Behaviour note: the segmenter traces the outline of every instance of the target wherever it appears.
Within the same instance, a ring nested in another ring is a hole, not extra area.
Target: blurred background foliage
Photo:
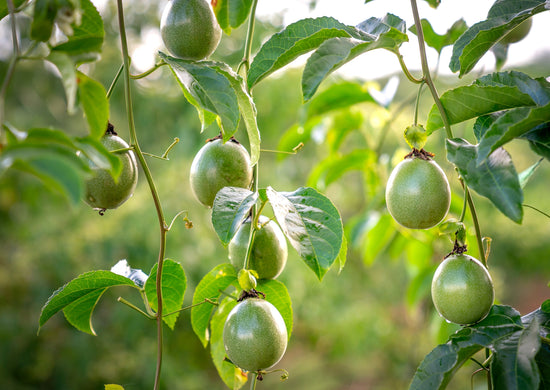
[[[422,357],[457,328],[442,321],[434,312],[428,290],[434,269],[453,244],[435,230],[410,232],[395,225],[384,210],[383,189],[390,169],[407,151],[402,132],[412,121],[416,87],[402,79],[392,104],[385,108],[373,103],[361,103],[309,119],[301,100],[299,69],[289,69],[264,80],[254,91],[263,150],[288,150],[303,141],[305,146],[294,156],[263,151],[260,162],[260,189],[269,186],[288,192],[306,184],[320,189],[334,201],[344,219],[349,247],[347,264],[340,274],[334,268],[320,283],[294,252],[280,278],[287,286],[293,301],[295,328],[286,355],[278,367],[288,369],[290,378],[282,383],[277,375],[268,375],[258,388],[317,389],[405,389]],[[108,292],[97,307],[93,319],[97,337],[77,332],[58,314],[37,334],[39,310],[54,290],[86,270],[108,269],[120,259],[128,259],[131,266],[148,272],[156,260],[158,245],[157,218],[145,180],[141,180],[134,196],[119,209],[100,216],[83,203],[71,209],[63,196],[47,190],[38,180],[17,171],[8,171],[0,180],[0,375],[4,389],[101,389],[105,383],[120,383],[126,390],[151,388],[155,365],[155,324],[115,301],[120,294],[137,304],[139,295],[118,288]],[[134,84],[134,105],[138,135],[147,152],[160,155],[176,136],[180,141],[165,161],[149,159],[168,219],[184,208],[194,227],[188,230],[180,218],[168,235],[167,256],[182,263],[188,277],[187,304],[197,283],[214,265],[229,261],[211,226],[210,213],[193,198],[188,186],[188,171],[195,152],[218,131],[212,127],[201,134],[197,112],[185,100],[169,69],[161,68],[150,77]],[[493,238],[489,262],[495,282],[498,302],[514,306],[524,314],[537,308],[548,295],[550,272],[549,219],[526,207],[524,223],[518,226],[500,214],[488,201],[474,194],[484,235]],[[67,116],[62,84],[50,66],[44,62],[22,61],[16,71],[6,108],[8,120],[19,129],[45,126],[62,129],[71,134],[84,134],[86,126],[81,114]],[[209,357],[190,327],[189,312],[183,312],[173,332],[166,332],[162,388],[174,390],[224,388]],[[108,87],[120,64],[114,2],[103,13],[107,36],[101,61],[82,69]],[[131,45],[139,43],[147,29],[159,26],[159,4],[147,0],[142,7],[130,7],[126,13]],[[446,163],[442,133],[434,133],[426,145],[446,171],[453,189],[451,216],[459,217],[463,195],[451,165]],[[545,160],[525,190],[525,202],[549,213],[548,180],[550,168]],[[214,57],[235,66],[240,60],[245,31],[240,28],[224,39]],[[121,137],[129,138],[121,83],[110,100],[111,119]],[[519,172],[538,160],[525,144],[514,142],[508,148]],[[280,27],[275,24],[258,23],[256,46]],[[463,370],[449,388],[465,389],[475,368]],[[455,135],[472,140],[471,122],[454,127]],[[441,77],[438,81],[440,91],[456,86],[457,79]],[[433,101],[424,93],[419,118],[425,117]],[[524,70],[532,76],[549,76],[542,65]],[[381,90],[388,80],[372,80],[368,85]],[[333,75],[322,88],[345,82]],[[8,57],[2,55],[0,74],[5,75]],[[475,240],[470,236],[470,254],[477,255]],[[9,34],[2,34],[2,48],[8,45]],[[345,160],[354,151],[361,158]],[[241,130],[238,135],[246,144],[246,133]]]

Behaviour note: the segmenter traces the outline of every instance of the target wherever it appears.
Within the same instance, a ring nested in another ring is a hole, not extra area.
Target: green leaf
[[[425,0],[432,8],[436,8],[440,5],[441,1],[442,0]]]
[[[312,188],[302,187],[293,192],[277,192],[268,186],[267,194],[277,220],[285,235],[304,261],[313,271],[317,276],[321,280],[338,256],[342,245],[343,235],[342,221],[338,211],[329,199]]]
[[[503,86],[516,87],[523,93],[529,95],[537,106],[544,106],[550,103],[550,82],[543,78],[538,78],[534,79],[528,75],[524,73],[516,71],[510,71],[508,72],[500,72],[489,74],[480,78],[475,81],[475,85],[486,86]]]
[[[310,174],[307,182],[309,186],[315,187],[322,191],[324,191],[329,185],[337,180],[349,171],[357,170],[362,171],[372,162],[375,157],[373,151],[366,149],[357,149],[345,155],[331,155],[317,164]]]
[[[253,1],[251,0],[217,0],[213,9],[219,24],[226,34],[230,34],[232,29],[238,27],[245,22],[249,15]]]
[[[433,29],[430,23],[427,19],[422,19],[421,22],[425,43],[429,46],[433,48],[440,54],[444,47],[451,45],[466,31],[468,27],[463,19],[457,21],[449,28],[445,34],[441,35],[437,34]],[[417,35],[416,25],[412,25],[409,29],[413,34]]]
[[[317,48],[324,42],[332,38],[339,37],[353,37],[359,39],[369,39],[368,35],[362,33],[354,27],[343,24],[333,18],[327,17],[322,17],[314,19],[303,19],[289,25],[282,31],[273,35],[268,41],[264,43],[254,58],[249,70],[247,83],[250,89],[264,78],[279,69],[288,64],[301,55]]]
[[[477,352],[483,348],[490,348],[494,354],[494,358],[491,364],[491,377],[499,383],[498,389],[509,389],[538,388],[538,375],[533,375],[533,363],[535,355],[540,345],[540,339],[534,336],[538,331],[537,326],[524,325],[518,312],[511,307],[494,305],[487,317],[482,321],[475,325],[464,328],[450,337],[449,342],[438,346],[428,354],[418,368],[409,389],[414,390],[420,390],[444,389],[461,366]],[[502,383],[499,377],[506,378],[506,383]],[[538,348],[535,341],[535,337],[538,341]]]
[[[523,207],[522,209],[523,196],[518,177],[512,161],[509,155],[504,149],[500,148],[496,150],[480,165],[476,164],[478,153],[478,149],[476,145],[472,145],[462,139],[455,138],[446,142],[447,154],[447,159],[457,166],[460,174],[464,179],[469,188],[486,197],[505,215],[516,223],[521,223],[523,215]]]
[[[16,139],[9,142],[0,155],[0,174],[10,168],[14,168],[34,175],[40,179],[47,187],[64,195],[74,204],[80,203],[83,187],[84,173],[91,171],[85,161],[77,156],[78,147],[73,141],[61,131],[52,129],[30,129],[20,140]]]
[[[180,263],[170,259],[165,259],[163,263],[161,282],[163,306],[163,321],[173,330],[183,303],[187,283],[185,273]],[[158,264],[155,264],[152,269],[146,282],[144,287],[146,296],[150,306],[156,312],[158,308],[156,282]]]
[[[57,0],[36,0],[34,6],[34,11],[31,29],[31,39],[38,41],[45,42],[50,39],[58,9]]]
[[[363,260],[366,265],[371,265],[374,261],[390,243],[395,235],[395,230],[392,217],[386,213],[382,214],[378,212],[371,212],[364,221],[361,229],[364,237],[363,252]]]
[[[372,50],[382,48],[396,52],[402,43],[408,41],[408,37],[404,31],[404,22],[399,18],[391,14],[387,14],[384,18],[371,18],[358,25],[357,28],[368,34],[358,38],[357,36],[347,37],[337,37],[324,41],[307,61],[303,74],[302,83],[302,88],[304,101],[308,101],[314,95],[320,84],[329,74],[353,59],[359,55]]]
[[[93,328],[91,319],[93,311],[99,300],[107,288],[102,289],[98,289],[74,301],[63,309],[64,314],[66,319],[72,326],[81,331],[89,334],[96,335],[95,331]]]
[[[160,57],[169,65],[181,86],[188,101],[196,107],[202,122],[203,130],[209,123],[213,114],[219,117],[221,123],[222,131],[225,137],[236,132],[240,117],[239,102],[236,92],[230,80],[225,76],[226,71],[220,73],[218,64],[205,61],[199,62],[189,61],[183,60],[168,56],[163,53],[159,53]]]
[[[265,299],[274,305],[280,313],[284,320],[287,329],[288,339],[290,339],[293,327],[293,311],[290,296],[286,287],[282,282],[275,280],[270,280],[262,279],[258,281],[257,290],[262,292],[266,295]]]
[[[216,195],[213,206],[211,219],[215,231],[224,246],[227,246],[241,225],[248,216],[251,209],[258,199],[258,194],[254,193],[247,189],[235,187],[223,187]]]
[[[545,10],[546,0],[501,0],[495,2],[488,13],[487,19],[473,25],[455,42],[449,67],[454,72],[460,71],[459,78],[471,71],[482,56],[505,35],[516,27],[529,17]]]
[[[537,169],[540,165],[540,164],[543,160],[542,158],[528,168],[521,172],[518,176],[521,188],[525,188],[526,185]]]
[[[94,5],[90,0],[79,0],[82,8],[81,24],[73,26],[73,34],[67,38],[68,40],[53,47],[51,51],[65,53],[70,56],[73,61],[77,63],[88,62],[97,60],[101,52],[104,39],[104,28],[103,21],[98,11]]]
[[[201,341],[204,347],[206,347],[210,338],[210,334],[208,328],[212,314],[215,310],[215,307],[209,303],[204,303],[206,299],[217,300],[223,291],[232,284],[237,282],[237,276],[234,266],[228,263],[224,263],[217,266],[204,276],[197,286],[193,298],[193,305],[198,305],[191,308],[191,322],[193,330]]]
[[[475,84],[467,86],[463,86],[447,91],[441,95],[441,100],[448,118],[451,125],[484,115],[499,111],[518,107],[535,106],[535,103],[529,95],[520,91],[520,89],[514,86],[492,86],[486,85]],[[444,126],[440,113],[436,105],[434,105],[431,110],[426,124],[426,128],[428,135]]]
[[[550,123],[546,123],[546,124],[539,126],[525,134],[522,135],[521,138],[529,141],[530,146],[533,151],[539,155],[547,159],[550,159]]]
[[[105,169],[109,170],[114,178],[118,178],[122,169],[121,159],[117,157],[117,155],[108,150],[100,141],[90,136],[80,137],[75,139],[75,144],[85,157],[86,157],[96,166],[101,169]]]
[[[246,90],[245,85],[242,79],[239,75],[232,71],[230,67],[223,63],[213,63],[212,67],[227,78],[233,88],[237,98],[240,113],[244,121],[250,146],[251,164],[254,165],[258,162],[260,155],[260,132],[256,121],[257,111],[253,100],[249,93]],[[228,141],[232,134],[224,133],[224,140]]]
[[[89,329],[78,329],[95,335],[91,323],[91,314],[100,296],[107,288],[115,286],[129,286],[137,288],[132,280],[109,271],[99,270],[101,271],[92,271],[82,274],[54,292],[50,297],[42,309],[39,321],[39,330],[54,314],[68,307],[70,320],[77,324],[89,324]],[[79,313],[82,318],[78,318]]]
[[[211,344],[211,354],[213,362],[222,380],[231,389],[239,389],[247,382],[247,375],[240,369],[227,360],[223,339],[223,331],[226,319],[229,313],[236,305],[237,301],[228,297],[222,300],[217,310],[212,317],[211,326],[212,333]]]
[[[7,1],[4,1],[0,3],[0,20],[2,19],[9,14],[9,10],[7,5]],[[26,1],[27,0],[13,0],[14,8],[16,9]]]
[[[78,82],[78,98],[86,117],[89,127],[91,136],[96,139],[98,139],[105,134],[109,117],[109,103],[107,98],[105,89],[102,84],[80,72],[77,72]]]
[[[307,116],[310,118],[316,116],[325,114],[330,111],[349,107],[359,103],[368,102],[375,102],[375,101],[368,91],[366,86],[363,86],[355,82],[344,81],[339,83],[333,84],[310,100],[307,105]]]
[[[509,110],[498,117],[484,134],[479,143],[477,161],[478,164],[482,163],[493,151],[507,143],[526,134],[537,126],[550,122],[550,103],[545,106],[532,108],[525,107]]]
[[[67,100],[67,112],[70,114],[74,114],[76,107],[76,100],[78,88],[77,79],[77,74],[74,63],[67,54],[58,52],[51,52],[47,59],[49,61],[55,65],[60,72],[62,81],[64,87]]]

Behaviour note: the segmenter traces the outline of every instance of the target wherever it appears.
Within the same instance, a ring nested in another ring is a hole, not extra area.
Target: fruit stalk
[[[130,134],[131,145],[134,149],[139,162],[145,175],[150,188],[155,206],[160,227],[160,245],[158,257],[157,275],[156,280],[157,302],[157,358],[154,390],[158,390],[160,386],[160,376],[162,364],[163,343],[162,322],[162,312],[163,308],[162,304],[161,283],[162,272],[166,243],[166,237],[167,229],[159,196],[149,168],[146,162],[138,142],[133,115],[131,91],[130,86],[129,54],[125,27],[122,0],[117,0],[118,14],[118,20],[124,66],[124,81],[127,116]]]

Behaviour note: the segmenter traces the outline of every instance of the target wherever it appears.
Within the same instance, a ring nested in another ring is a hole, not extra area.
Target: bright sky
[[[331,16],[346,24],[355,25],[371,17],[382,17],[387,13],[393,13],[406,21],[408,29],[413,23],[410,0],[376,0],[367,4],[362,0],[318,0],[314,10],[309,10],[309,0],[258,0],[257,14],[260,19],[268,20],[277,14],[282,16],[285,26],[300,19],[308,17]],[[436,9],[431,8],[425,0],[417,0],[421,18],[429,19],[436,33],[442,34],[458,19],[463,18],[469,26],[484,19],[493,2],[492,0],[442,0],[441,5]],[[541,40],[540,37],[549,37],[550,11],[535,15],[530,35],[521,42],[510,46],[507,65],[515,65],[528,62],[535,56],[550,49],[547,39]],[[341,68],[339,72],[347,76],[371,79],[391,74],[400,70],[399,65],[394,55],[384,50],[377,50],[365,54]],[[156,52],[163,47],[158,29],[152,29],[143,33],[143,44],[135,48],[132,54],[133,63],[139,71],[144,71],[154,64]],[[403,45],[401,51],[411,71],[421,69],[418,53],[418,43],[410,33],[410,42]],[[450,73],[448,66],[451,54],[451,47],[443,50],[439,73]],[[494,59],[492,55],[486,55],[478,65],[488,71],[494,68]],[[436,52],[428,48],[429,61],[432,68],[436,63]],[[106,0],[93,0],[101,9]],[[307,57],[295,61],[294,65],[301,65]]]

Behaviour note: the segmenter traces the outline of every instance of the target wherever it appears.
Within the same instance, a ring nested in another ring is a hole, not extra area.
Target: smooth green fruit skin
[[[532,18],[527,19],[512,30],[502,38],[501,38],[500,42],[504,44],[508,44],[515,43],[524,39],[529,32],[531,28],[532,24]]]
[[[254,372],[269,369],[280,361],[286,351],[288,336],[284,320],[278,310],[272,304],[265,300],[256,298],[251,298],[238,303],[230,312],[225,323],[223,333],[223,340],[226,353],[229,359],[237,366],[244,370]]]
[[[137,185],[138,173],[138,168],[136,159],[133,151],[128,150],[124,152],[115,154],[121,159],[122,169],[120,175],[116,182],[107,169],[92,168],[92,177],[85,182],[85,187],[86,191],[84,201],[95,209],[114,209],[118,207],[131,197]],[[107,134],[102,137],[101,142],[109,151],[128,148],[129,146],[123,139],[115,135]]]
[[[494,303],[494,289],[491,277],[486,268],[476,259],[470,256],[462,254],[460,255],[451,255],[440,264],[435,273],[432,281],[431,290],[433,303],[440,315],[450,322],[462,325],[469,325],[480,321],[486,317]]]
[[[209,2],[205,0],[172,0],[165,7],[161,18],[160,29],[162,38],[166,47],[173,55],[182,59],[198,61],[207,58],[214,52],[218,45],[221,38],[221,30]]]
[[[229,141],[224,144],[219,138],[203,146],[196,155],[192,163],[190,171],[190,186],[196,198],[203,204],[209,207],[212,207],[217,192],[224,187],[228,186],[245,188],[249,188],[252,180],[252,168],[249,155],[247,151],[242,145],[232,141]]]
[[[427,229],[435,226],[444,219],[450,207],[451,195],[449,184],[444,172],[435,161],[416,158],[407,158],[399,163],[393,170],[388,180],[386,188],[386,204],[389,212],[397,223],[405,227],[413,229]]]
[[[251,256],[249,260],[248,269],[255,270],[260,279],[275,279],[283,270],[286,264],[288,253],[288,248],[285,237],[279,226],[275,222],[264,216],[260,216],[259,223],[262,227],[260,230],[256,231]],[[251,222],[247,220],[239,229],[234,237],[230,242],[228,248],[229,260],[238,270],[244,266],[244,260],[247,253]]]

